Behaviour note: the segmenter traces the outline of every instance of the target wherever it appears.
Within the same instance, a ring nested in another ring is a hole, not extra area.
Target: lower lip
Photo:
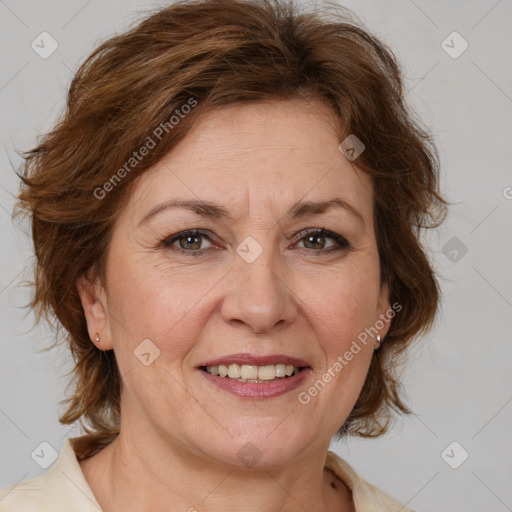
[[[204,377],[214,385],[239,397],[255,399],[265,399],[279,396],[289,392],[297,388],[307,377],[311,371],[311,368],[303,368],[300,372],[293,376],[279,379],[271,382],[257,383],[248,383],[240,382],[234,379],[212,375],[204,370],[198,369]]]

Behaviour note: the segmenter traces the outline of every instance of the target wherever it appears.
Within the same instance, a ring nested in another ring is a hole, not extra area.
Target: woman
[[[429,330],[440,298],[437,280],[419,241],[420,229],[441,223],[446,203],[438,192],[438,159],[428,136],[414,121],[405,104],[398,65],[390,50],[343,14],[315,15],[278,1],[211,0],[179,2],[148,17],[130,31],[104,42],[82,65],[71,84],[65,115],[39,146],[26,155],[20,210],[30,212],[37,260],[33,306],[64,329],[75,363],[75,390],[60,421],[65,424],[81,421],[86,435],[67,441],[57,461],[42,475],[3,491],[0,510],[207,511],[244,509],[258,511],[388,511],[408,510],[367,482],[328,448],[333,435],[379,436],[386,431],[393,410],[407,412],[394,371],[400,356],[418,334]]]

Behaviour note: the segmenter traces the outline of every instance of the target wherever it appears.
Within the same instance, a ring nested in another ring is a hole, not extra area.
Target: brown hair
[[[73,394],[65,400],[69,407],[59,420],[65,425],[79,420],[87,434],[74,442],[79,459],[90,456],[112,441],[119,432],[121,382],[113,351],[101,351],[91,342],[76,286],[77,278],[93,271],[103,278],[104,260],[113,224],[127,198],[134,180],[168,153],[185,136],[201,113],[232,105],[269,100],[320,99],[337,115],[341,135],[355,134],[367,147],[355,164],[371,176],[374,182],[375,226],[381,266],[381,282],[389,284],[391,304],[399,303],[403,309],[394,317],[384,343],[375,353],[360,397],[339,433],[374,437],[386,431],[392,410],[409,412],[402,400],[396,368],[412,339],[431,328],[438,308],[439,284],[420,241],[421,229],[441,224],[448,204],[439,193],[439,161],[433,141],[406,104],[399,65],[391,50],[373,36],[349,12],[339,6],[320,13],[306,12],[284,0],[184,0],[151,14],[127,32],[104,41],[81,65],[70,85],[66,110],[52,131],[46,134],[35,148],[26,152],[18,209],[30,213],[36,260],[33,304],[39,321],[43,315],[65,337],[75,361]],[[155,138],[159,126],[162,136],[143,159],[133,161],[133,152]],[[182,116],[184,104],[195,105]],[[179,114],[179,123],[170,121]]]

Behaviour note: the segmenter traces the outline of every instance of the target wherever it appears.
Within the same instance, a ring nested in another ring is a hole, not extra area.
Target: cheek
[[[118,264],[112,267],[109,278],[109,311],[114,341],[123,352],[132,352],[143,340],[148,339],[158,347],[164,356],[168,356],[173,361],[177,361],[175,356],[186,351],[197,337],[201,322],[200,312],[204,312],[204,304],[208,303],[209,293],[220,278],[211,272],[192,268],[170,269],[164,265],[152,265],[141,259],[128,262],[120,260]]]
[[[371,264],[347,267],[325,282],[323,289],[317,288],[305,298],[310,313],[309,318],[314,323],[312,328],[318,339],[317,343],[323,354],[322,363],[317,370],[314,382],[319,384],[306,391],[307,395],[304,399],[319,400],[313,407],[326,407],[339,412],[332,419],[331,429],[337,430],[356,402],[367,375],[374,348],[373,340],[369,337],[366,343],[357,338],[375,322],[378,285],[378,275]]]
[[[372,266],[347,267],[323,280],[316,281],[314,286],[307,287],[304,283],[303,300],[311,313],[311,318],[316,319],[317,330],[321,330],[331,349],[341,350],[375,321],[375,317],[378,298],[378,276]]]
[[[374,284],[365,280],[358,274],[346,274],[330,282],[324,293],[317,292],[309,296],[308,303],[313,331],[317,337],[318,347],[322,353],[322,362],[317,368],[310,386],[301,391],[298,402],[304,405],[312,416],[317,414],[325,418],[325,431],[332,436],[345,421],[356,403],[366,378],[373,353],[373,344],[371,340],[365,344],[358,341],[359,334],[373,324],[375,311],[374,306],[376,299],[373,290]]]

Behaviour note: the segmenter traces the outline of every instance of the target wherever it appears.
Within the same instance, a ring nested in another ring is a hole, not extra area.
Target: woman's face
[[[89,307],[84,301],[91,337],[99,330],[102,349],[113,348],[123,380],[121,432],[129,431],[140,439],[157,438],[165,444],[208,460],[240,465],[279,465],[326,448],[354,406],[365,379],[375,345],[375,339],[353,345],[359,334],[376,323],[389,309],[387,289],[379,287],[379,260],[374,232],[372,181],[340,152],[332,113],[320,103],[277,101],[230,108],[204,115],[182,143],[138,180],[114,228],[107,261],[105,288],[99,287],[99,302]],[[294,376],[286,377],[287,365],[303,368]],[[334,201],[329,208],[314,205]],[[262,382],[239,382],[241,377]],[[389,323],[378,331],[384,337]],[[188,203],[189,207],[171,205],[175,202]],[[189,229],[200,233],[179,234]],[[213,375],[228,370],[228,376]]]

